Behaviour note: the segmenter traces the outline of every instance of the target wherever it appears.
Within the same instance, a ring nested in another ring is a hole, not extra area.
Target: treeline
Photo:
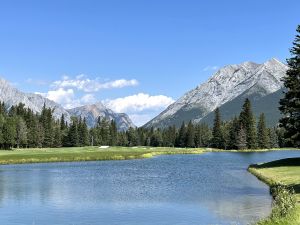
[[[116,123],[99,117],[94,128],[89,129],[86,122],[85,118],[71,118],[71,122],[67,123],[63,114],[59,120],[54,119],[53,111],[44,105],[41,114],[34,113],[31,109],[25,108],[24,104],[20,104],[7,109],[4,103],[0,103],[0,147],[3,149],[20,148],[65,147],[94,146],[106,145],[111,146],[142,146],[165,147],[187,147],[191,148],[198,147],[210,147],[224,149],[246,149],[282,147],[288,144],[283,137],[282,129],[278,128],[267,128],[264,114],[260,115],[258,123],[255,122],[255,118],[252,112],[250,100],[246,99],[239,117],[235,117],[229,121],[222,121],[219,109],[215,109],[215,119],[213,129],[206,124],[183,123],[179,129],[173,126],[163,129],[130,128],[128,131],[118,131]]]
[[[251,104],[249,99],[246,99],[239,116],[229,121],[222,121],[220,112],[218,108],[215,111],[215,118],[212,130],[207,124],[194,124],[190,121],[187,125],[183,122],[180,128],[176,130],[175,126],[169,127],[165,129],[145,129],[141,128],[129,130],[130,135],[127,135],[128,139],[125,145],[130,146],[141,145],[159,147],[187,147],[192,148],[197,147],[208,147],[222,149],[258,149],[275,148],[287,146],[289,144],[283,137],[283,129],[275,127],[273,128],[267,128],[265,120],[265,115],[261,114],[257,123],[251,109]]]

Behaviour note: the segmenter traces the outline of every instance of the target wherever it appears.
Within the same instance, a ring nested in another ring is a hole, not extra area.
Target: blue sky
[[[99,101],[103,101],[116,111],[125,111],[130,115],[136,124],[140,125],[158,113],[174,100],[207,79],[220,67],[245,61],[263,62],[270,58],[275,57],[282,61],[289,57],[289,49],[294,38],[296,26],[300,23],[299,11],[300,1],[296,0],[257,0],[247,1],[229,0],[225,1],[217,0],[198,1],[186,0],[133,0],[81,1],[53,0],[45,1],[0,0],[0,76],[8,80],[21,90],[28,92],[39,92],[68,107]]]

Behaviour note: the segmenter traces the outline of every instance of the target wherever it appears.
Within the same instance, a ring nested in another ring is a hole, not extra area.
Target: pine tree
[[[128,144],[130,147],[137,146],[139,145],[138,136],[136,130],[133,128],[131,126],[127,132],[127,136]]]
[[[194,127],[191,121],[188,124],[187,128],[186,137],[186,147],[193,148],[195,147],[195,134]]]
[[[219,109],[218,107],[215,111],[215,115],[214,124],[212,132],[212,142],[211,140],[212,147],[221,149],[224,148],[224,140],[222,132],[222,128],[221,127],[222,123]]]
[[[186,126],[184,122],[182,122],[182,124],[179,130],[178,135],[176,139],[176,147],[180,147],[182,148],[186,147]]]
[[[287,90],[286,90],[284,98],[280,100],[280,106],[279,108],[284,116],[280,120],[280,126],[285,129],[285,138],[289,139],[289,140],[293,146],[298,147],[300,146],[300,25],[298,25],[296,38],[292,45],[294,45],[290,51],[292,56],[291,58],[287,60],[289,68],[287,71],[287,76],[283,78],[284,84]]]
[[[4,124],[2,132],[3,132],[3,136],[4,146],[5,149],[10,149],[15,145],[16,135],[16,122],[13,116],[8,116]]]
[[[116,146],[118,137],[118,132],[116,122],[113,120],[112,119],[110,125],[109,129],[109,133],[110,141],[109,145],[112,146]]]
[[[201,124],[197,126],[196,125],[195,132],[195,143],[196,147],[208,147],[212,138],[212,134],[211,130],[207,124]]]
[[[252,112],[250,99],[249,101],[248,97],[245,101],[241,111],[239,119],[241,124],[245,130],[246,135],[247,139],[247,148],[252,149],[253,149],[257,148],[257,144],[256,142],[257,138],[256,138],[255,119],[253,114]]]
[[[2,148],[4,148],[4,140],[3,133],[3,129],[5,122],[5,120],[4,113],[0,111],[0,146]],[[0,109],[1,111],[1,102],[0,104]]]
[[[79,146],[79,142],[78,129],[78,119],[75,117],[73,117],[72,120],[71,127],[70,125],[68,136],[68,141],[67,145],[71,147],[75,147]]]
[[[247,147],[247,138],[246,131],[243,126],[244,125],[240,124],[239,133],[238,131],[237,145],[237,149],[242,150],[246,149]]]
[[[267,129],[265,121],[265,116],[263,112],[262,114],[260,114],[258,123],[257,128],[257,140],[258,148],[265,149],[270,147],[269,142],[270,142],[269,139],[268,129]]]
[[[60,126],[56,126],[54,129],[54,139],[53,144],[52,146],[57,148],[62,147],[62,136]]]
[[[275,128],[271,129],[273,128],[269,128],[268,131],[269,140],[269,144],[270,148],[278,148],[279,146],[279,142],[278,137],[276,131],[276,129]]]
[[[18,149],[21,145],[23,147],[27,145],[27,127],[25,122],[23,118],[22,117],[18,117],[17,119],[16,126],[16,142]]]
[[[238,138],[240,130],[240,123],[239,119],[235,116],[231,122],[229,128],[229,135],[228,148],[231,149],[238,149]]]

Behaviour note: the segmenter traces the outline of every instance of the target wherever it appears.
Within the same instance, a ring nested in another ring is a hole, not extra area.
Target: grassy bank
[[[201,149],[192,149],[162,148],[130,147],[113,147],[105,149],[101,149],[97,147],[72,147],[70,148],[53,148],[31,149],[27,149],[1,150],[0,153],[0,164],[11,164],[34,163],[57,162],[86,161],[111,160],[122,160],[135,159],[150,158],[157,155],[170,154],[199,154],[203,152]]]
[[[300,149],[296,148],[278,148],[262,149],[249,149],[237,150],[233,150],[227,149],[229,150],[219,149],[209,148],[205,148],[204,151],[207,152],[262,152],[277,151],[281,151],[296,150],[300,150]]]
[[[288,212],[286,216],[272,216],[272,215],[268,218],[262,221],[258,222],[258,225],[300,225],[300,158],[291,158],[289,159],[284,159],[267,163],[262,164],[252,165],[249,167],[249,171],[254,175],[267,184],[271,187],[275,187],[279,185],[291,190],[292,188],[295,192],[295,196],[296,200],[296,205],[293,209]],[[274,214],[275,207],[271,213]],[[276,205],[273,206],[276,207]]]
[[[39,148],[26,149],[0,150],[0,164],[10,164],[33,163],[58,162],[85,161],[114,160],[123,160],[136,159],[149,158],[157,155],[168,154],[199,154],[205,152],[261,152],[283,150],[300,150],[298,149],[267,149],[245,150],[224,150],[208,148],[201,149],[197,148],[168,148],[162,147],[158,148],[144,147],[111,147],[107,149],[101,149],[97,147],[71,147],[69,148],[45,148],[37,149]]]

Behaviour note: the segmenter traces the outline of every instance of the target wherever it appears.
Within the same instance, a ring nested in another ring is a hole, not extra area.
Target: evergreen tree
[[[60,126],[56,126],[54,129],[54,136],[53,147],[60,148],[58,147],[62,147],[62,139],[63,135],[62,137]]]
[[[211,143],[212,147],[221,149],[224,148],[224,140],[221,127],[222,123],[219,109],[218,107],[215,111],[215,115],[214,124],[212,132],[212,139]]]
[[[2,105],[0,101],[0,146],[3,150],[4,146],[4,141],[3,130],[5,122],[5,119],[4,114],[1,110],[1,105]]]
[[[127,136],[128,144],[130,147],[137,146],[139,145],[137,132],[136,131],[134,128],[130,127],[128,131],[127,132]]]
[[[78,129],[78,119],[76,117],[72,117],[72,122],[69,129],[68,136],[68,141],[67,146],[74,147],[75,147],[79,146],[79,142]]]
[[[229,127],[228,148],[231,149],[238,149],[238,144],[240,128],[240,123],[239,119],[235,116],[231,122]]]
[[[193,148],[195,147],[195,134],[194,127],[191,121],[188,124],[187,128],[186,137],[186,147]]]
[[[258,123],[257,128],[257,140],[258,148],[265,149],[270,147],[269,142],[269,135],[268,130],[265,123],[265,116],[263,112],[262,114],[260,114]]]
[[[82,118],[80,117],[78,125],[78,134],[79,142],[79,146],[85,146],[89,145],[88,132],[88,126],[87,128],[85,117],[82,121]]]
[[[16,122],[13,117],[9,116],[8,116],[4,124],[2,132],[3,132],[3,136],[4,148],[6,149],[10,149],[15,145],[16,135]]]
[[[186,147],[186,126],[184,122],[182,122],[182,124],[179,130],[178,135],[176,139],[176,147],[180,147],[182,148]]]
[[[162,135],[160,131],[160,129],[158,129],[154,131],[151,137],[150,141],[150,145],[154,147],[158,147],[162,146],[163,141],[162,139]]]
[[[18,149],[21,145],[23,147],[27,145],[27,127],[25,122],[23,118],[22,117],[18,117],[17,119],[16,126],[16,141],[17,147]]]
[[[252,112],[250,99],[249,101],[248,97],[245,101],[241,111],[239,119],[241,124],[245,130],[246,134],[247,142],[247,148],[252,149],[253,149],[257,148],[257,144],[256,142],[257,138],[256,138],[255,119],[253,114]]]
[[[116,146],[118,138],[118,133],[117,126],[114,120],[111,120],[110,126],[109,129],[109,133],[110,141],[109,145],[112,146]],[[141,139],[142,137],[144,135],[141,135]]]
[[[294,45],[290,51],[292,56],[291,58],[287,60],[289,68],[287,71],[287,76],[283,77],[284,84],[287,90],[286,90],[284,98],[280,100],[280,106],[279,108],[284,116],[280,120],[280,126],[285,129],[285,138],[289,139],[289,140],[293,146],[298,147],[300,146],[300,25],[298,25],[296,38],[292,45]]]
[[[196,147],[208,147],[212,138],[212,134],[211,130],[207,124],[199,124],[195,129],[195,143]]]
[[[270,148],[278,148],[279,146],[279,142],[278,137],[276,131],[276,129],[274,128],[269,128],[268,131],[269,140],[269,144]]]
[[[53,114],[52,109],[48,108],[47,109],[45,103],[44,105],[41,113],[40,122],[42,126],[44,131],[43,146],[44,147],[51,147],[53,143],[54,137],[53,121],[52,112]]]
[[[246,131],[243,126],[244,125],[240,124],[239,133],[238,131],[237,145],[237,149],[242,150],[247,148],[247,138]]]

